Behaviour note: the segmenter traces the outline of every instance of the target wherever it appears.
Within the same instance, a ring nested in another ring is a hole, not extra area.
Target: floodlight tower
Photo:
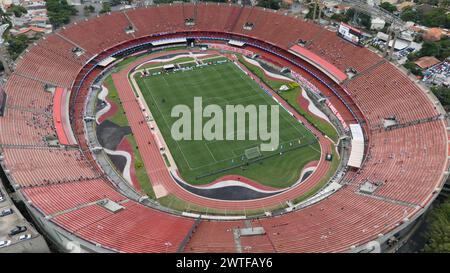
[[[315,22],[317,17],[317,22],[321,23],[320,22],[321,14],[322,14],[323,4],[321,0],[313,0],[314,4],[313,17],[313,22]],[[316,17],[317,9],[319,9],[319,13]]]
[[[4,24],[0,26],[0,61],[2,62],[4,69],[5,73],[7,76],[10,75],[11,71],[8,60],[9,58],[5,49],[5,45],[3,37],[4,32],[6,31],[9,26],[8,24]]]
[[[314,0],[314,4],[313,17],[313,22],[315,22],[316,16],[316,14],[318,2],[317,0]]]

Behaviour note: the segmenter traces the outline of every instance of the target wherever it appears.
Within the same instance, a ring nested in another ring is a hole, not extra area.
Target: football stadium
[[[365,47],[313,22],[266,8],[218,3],[177,3],[139,7],[111,12],[67,25],[33,43],[17,60],[0,93],[0,169],[2,180],[0,210],[2,214],[0,233],[7,232],[25,218],[30,222],[27,236],[0,238],[5,252],[44,251],[38,246],[48,244],[57,252],[89,252],[225,253],[348,252],[352,253],[393,252],[405,240],[442,190],[449,174],[449,127],[446,113],[437,99],[397,66]]]

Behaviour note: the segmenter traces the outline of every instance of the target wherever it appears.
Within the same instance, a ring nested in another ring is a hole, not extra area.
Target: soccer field
[[[250,178],[262,184],[274,187],[285,187],[290,185],[298,179],[301,168],[309,162],[320,158],[320,147],[313,135],[281,107],[279,107],[279,118],[280,144],[276,150],[263,152],[258,157],[250,159],[245,154],[246,150],[259,146],[262,141],[258,140],[228,140],[183,140],[175,141],[171,135],[171,126],[178,119],[171,116],[172,107],[182,104],[193,110],[194,97],[202,97],[203,107],[209,104],[216,104],[225,110],[225,105],[278,105],[275,101],[247,75],[231,62],[200,67],[195,67],[191,70],[172,72],[141,78],[138,72],[135,78],[142,93],[177,165],[181,176],[188,182],[192,184],[206,184],[224,175],[237,174]],[[245,129],[247,137],[249,120],[247,115],[246,120],[246,128],[235,128],[235,132]],[[203,118],[204,125],[210,118]],[[226,132],[224,120],[224,132]]]

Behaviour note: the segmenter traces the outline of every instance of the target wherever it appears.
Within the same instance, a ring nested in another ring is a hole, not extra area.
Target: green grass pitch
[[[241,175],[265,185],[279,188],[286,187],[297,181],[302,167],[309,162],[320,158],[320,147],[315,138],[307,129],[280,107],[279,125],[280,131],[280,144],[278,150],[267,152],[262,152],[260,157],[255,161],[249,162],[244,155],[246,149],[259,146],[261,140],[225,140],[221,141],[191,140],[175,141],[171,136],[171,126],[178,119],[170,117],[173,106],[181,104],[188,105],[192,110],[194,96],[202,97],[204,107],[208,104],[219,104],[224,110],[226,105],[276,105],[275,101],[250,78],[246,75],[232,62],[211,65],[187,71],[180,71],[142,78],[136,73],[136,81],[175,160],[181,175],[186,181],[192,184],[206,184],[222,176],[232,174]],[[203,124],[209,119],[204,117]],[[248,116],[246,124],[248,128]]]

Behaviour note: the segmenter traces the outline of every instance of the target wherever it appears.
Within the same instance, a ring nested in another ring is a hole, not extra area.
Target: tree
[[[345,16],[349,19],[347,20],[351,20],[355,15],[355,10],[352,8],[348,9],[345,13]]]
[[[438,42],[439,46],[439,53],[436,57],[442,60],[447,59],[449,56],[450,58],[450,39],[448,36],[445,36]]]
[[[402,12],[401,16],[400,16],[403,21],[411,21],[415,22],[418,21],[419,14],[418,13],[416,10],[410,7],[408,7]]]
[[[70,22],[70,17],[77,14],[77,12],[78,12],[74,6],[68,4],[66,0],[47,0],[46,3],[47,10],[48,12],[48,16],[51,23],[55,28],[59,27]]]
[[[422,45],[422,47],[420,51],[420,55],[423,56],[437,56],[439,53],[439,48],[437,44],[437,43],[432,42],[428,41],[425,41]]]
[[[273,9],[276,10],[280,9],[280,4],[281,0],[259,0],[257,6]]]
[[[419,43],[423,42],[423,35],[421,34],[416,34],[414,37],[414,42]]]
[[[106,13],[111,11],[111,5],[109,3],[105,2],[102,3],[102,8],[99,13],[101,14]]]
[[[9,24],[11,27],[12,23],[11,25],[10,15],[9,17],[8,13],[4,12],[3,9],[0,8],[0,14],[1,20],[1,24]]]
[[[450,253],[450,203],[448,200],[437,206],[439,207],[434,208],[430,215],[429,222],[429,227],[427,233],[429,240],[424,248],[425,252],[442,253]],[[447,87],[447,94],[450,94],[450,92]]]
[[[450,27],[450,14],[445,14],[447,13],[446,9],[442,8],[433,8],[433,9],[426,13],[422,14],[422,18],[420,20],[421,23],[426,26],[433,27],[446,27],[444,28]]]
[[[23,13],[24,14],[27,14],[27,10],[23,6],[17,5],[12,4],[7,10],[9,13],[13,13],[15,17],[21,17]]]
[[[359,24],[363,26],[367,29],[370,29],[371,25],[371,16],[367,14],[363,13],[362,12],[359,16]]]
[[[411,7],[404,9],[401,15],[401,19],[405,21],[412,21],[425,26],[430,27],[439,27],[450,28],[450,13],[448,13],[446,8],[442,7],[433,7],[427,10],[421,10]]]
[[[338,14],[336,13],[334,14],[330,17],[331,19],[336,21],[341,22],[347,23],[349,20],[349,18],[343,14]]]
[[[398,11],[397,10],[396,6],[388,2],[384,2],[380,4],[380,7],[385,10],[391,13],[396,12],[394,11]]]
[[[13,36],[9,36],[6,38],[7,46],[7,50],[12,59],[15,60],[27,47],[30,42],[29,38],[26,35],[22,34],[23,35]]]
[[[111,0],[110,3],[111,6],[115,6],[120,5],[122,1],[120,0]]]
[[[320,18],[319,17],[319,13],[320,13],[318,6],[315,10],[314,8],[315,2],[310,2],[308,5],[309,11],[307,15],[306,14],[306,18],[311,19],[313,19],[314,17],[314,10],[315,12],[315,18]]]
[[[84,15],[87,16],[92,13],[95,12],[95,7],[91,5],[86,5],[88,6],[84,6]]]
[[[416,59],[425,56],[433,56],[441,60],[443,60],[449,57],[450,55],[450,39],[446,36],[445,36],[439,41],[434,42],[432,41],[425,41],[422,45],[422,47],[420,51],[419,51],[415,54],[412,53],[407,57],[412,60],[413,58]]]
[[[422,76],[422,72],[421,71],[414,62],[408,62],[404,64],[404,67],[409,70],[412,74],[419,76]]]
[[[449,87],[439,86],[437,87],[432,87],[431,90],[434,94],[439,100],[446,110],[447,111],[449,111],[450,109],[450,89]]]

